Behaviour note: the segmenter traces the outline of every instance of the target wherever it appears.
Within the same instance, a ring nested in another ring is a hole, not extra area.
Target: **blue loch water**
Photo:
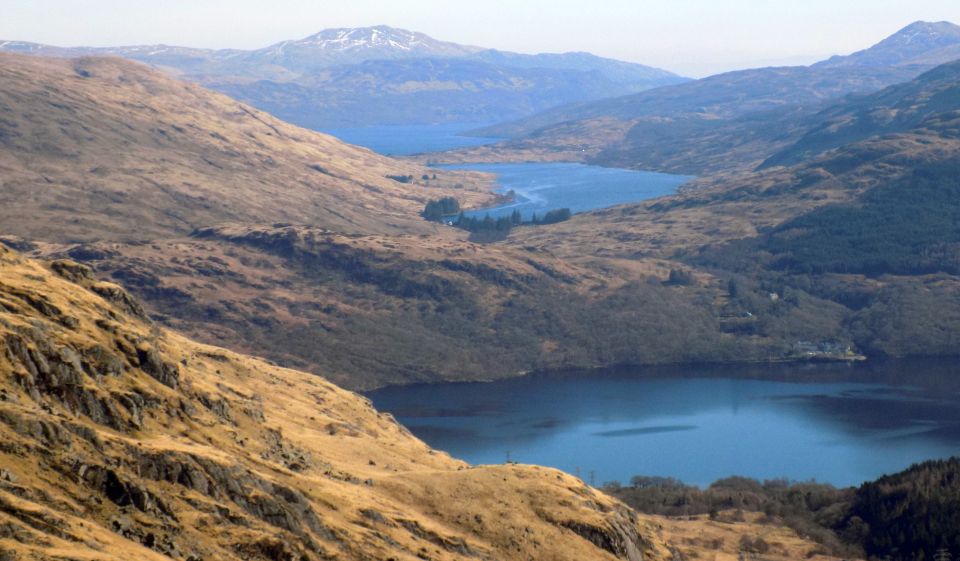
[[[469,216],[481,218],[488,214],[494,218],[511,215],[515,210],[520,210],[523,220],[530,220],[534,213],[541,217],[550,210],[568,208],[575,213],[644,200],[672,194],[691,177],[651,172],[608,168],[572,163],[521,163],[517,164],[469,164],[452,166],[440,166],[449,169],[462,169],[496,173],[500,193],[515,192],[514,201],[497,207],[467,212]]]
[[[403,125],[329,129],[321,131],[337,137],[348,143],[365,147],[385,155],[399,156],[441,151],[478,146],[495,142],[500,139],[492,138],[464,136],[463,132],[483,126],[483,124],[448,123],[433,125]]]
[[[502,463],[508,460],[553,466],[598,484],[614,480],[626,483],[634,475],[668,476],[704,486],[720,478],[736,474],[762,479],[816,480],[841,486],[854,485],[907,467],[920,460],[960,455],[960,365],[906,362],[867,366],[674,367],[665,369],[533,376],[496,382],[429,385],[383,389],[369,394],[377,408],[391,412],[413,432],[432,446],[476,464]]]

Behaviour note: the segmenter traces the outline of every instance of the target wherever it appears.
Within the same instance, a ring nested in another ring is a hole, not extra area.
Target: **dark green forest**
[[[774,268],[799,273],[856,273],[870,275],[890,274],[915,275],[943,272],[954,274],[960,273],[960,161],[950,161],[920,168],[901,180],[877,187],[867,192],[857,204],[830,206],[799,217],[779,227],[767,237],[761,247],[775,256]]]

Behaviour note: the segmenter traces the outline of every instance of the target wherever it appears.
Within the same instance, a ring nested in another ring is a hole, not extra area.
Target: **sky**
[[[579,51],[661,67],[692,77],[743,68],[781,64],[803,64],[868,47],[915,20],[960,22],[960,0],[487,0],[481,1],[427,0],[0,0],[0,40],[21,40],[64,46],[111,46],[158,43],[209,48],[259,48],[282,40],[302,38],[325,28],[384,24],[422,32],[442,40],[525,53]]]

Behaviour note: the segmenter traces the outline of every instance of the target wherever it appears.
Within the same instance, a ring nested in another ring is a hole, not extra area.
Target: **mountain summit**
[[[439,58],[465,56],[481,51],[481,48],[440,41],[422,33],[381,25],[371,27],[326,29],[303,39],[284,41],[250,53],[251,57],[281,65],[293,70],[310,71],[337,64],[353,64],[369,60],[420,58]]]
[[[862,67],[873,67],[915,65],[935,65],[953,61],[960,58],[960,27],[950,22],[927,22],[919,21],[913,23],[873,46],[846,56],[835,56],[814,66],[833,68],[857,66]]]

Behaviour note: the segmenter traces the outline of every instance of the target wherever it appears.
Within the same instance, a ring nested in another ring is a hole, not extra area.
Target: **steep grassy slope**
[[[487,191],[470,188],[483,180],[463,174],[437,173],[438,180],[420,181],[421,176],[434,171],[384,158],[326,136],[297,128],[223,96],[166,77],[139,64],[116,59],[84,59],[64,60],[0,54],[0,183],[0,220],[6,232],[42,240],[141,240],[188,233],[196,228],[229,221],[295,222],[355,233],[426,232],[433,230],[415,216],[427,199],[454,194],[466,202],[488,199]],[[416,180],[406,185],[386,176],[413,176]]]
[[[192,342],[149,323],[136,303],[115,285],[94,280],[87,268],[64,260],[43,266],[0,247],[0,549],[7,559],[358,559],[640,559],[644,553],[658,558],[663,548],[652,527],[618,503],[569,476],[548,469],[518,465],[473,467],[431,450],[366,401],[319,378]]]

